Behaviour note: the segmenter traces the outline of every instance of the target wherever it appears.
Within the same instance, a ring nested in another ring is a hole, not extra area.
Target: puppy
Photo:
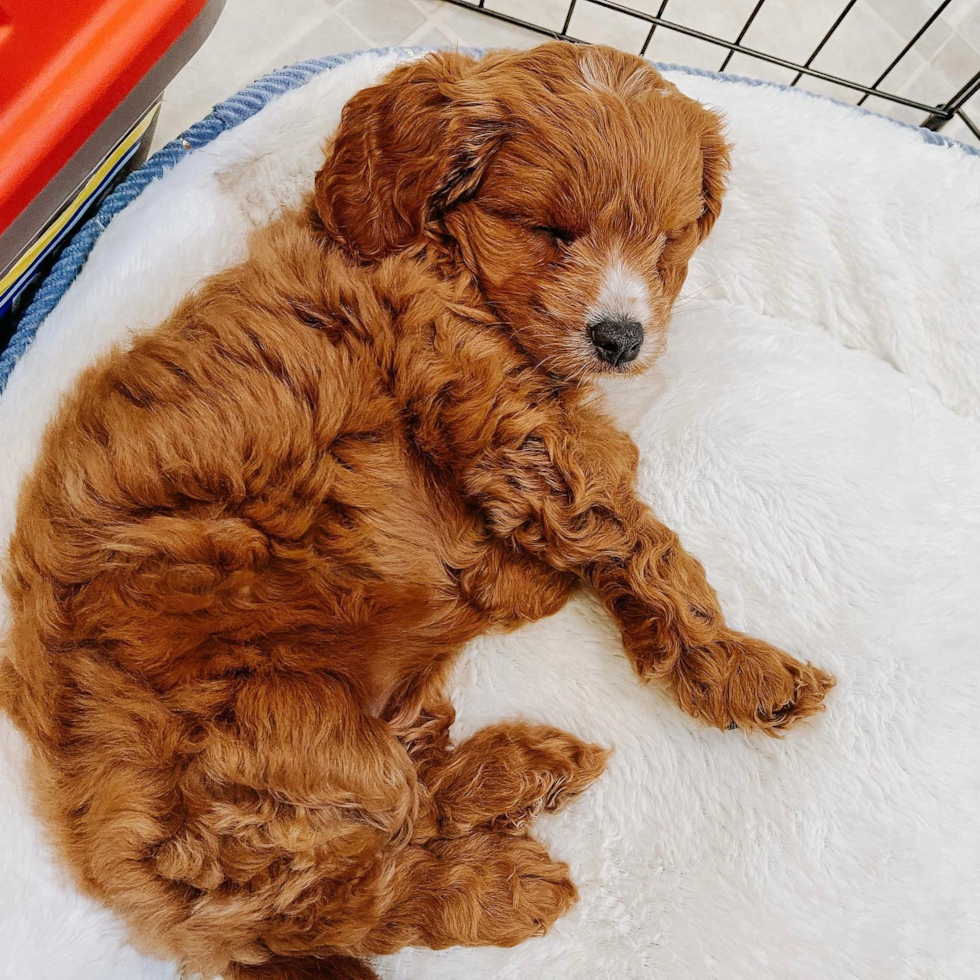
[[[635,495],[636,449],[598,408],[593,378],[642,371],[657,357],[690,257],[719,216],[728,158],[717,117],[667,83],[646,61],[608,49],[551,45],[478,59],[443,52],[403,66],[350,101],[308,205],[257,234],[246,262],[209,280],[158,328],[86,372],[47,433],[35,472],[24,487],[5,582],[14,615],[2,677],[2,701],[31,744],[38,809],[82,886],[124,916],[142,949],[232,980],[358,980],[375,976],[362,959],[408,946],[512,945],[544,932],[577,898],[566,868],[528,834],[530,816],[559,807],[599,776],[607,753],[555,728],[519,722],[496,723],[450,749],[446,679],[460,646],[486,629],[511,629],[559,610],[577,582],[591,587],[617,622],[637,674],[667,684],[681,709],[711,725],[777,732],[819,708],[832,678],[728,627],[701,566]]]

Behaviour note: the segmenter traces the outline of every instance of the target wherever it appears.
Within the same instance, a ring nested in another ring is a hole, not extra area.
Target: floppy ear
[[[478,62],[454,52],[439,52],[395,69],[378,85],[361,91],[347,103],[324,166],[316,177],[315,203],[328,234],[359,258],[371,261],[423,241],[427,231],[453,206],[475,193],[491,158],[506,136],[500,112],[491,101],[479,97],[483,87],[476,77]]]
[[[704,211],[698,222],[698,233],[699,241],[703,241],[710,232],[720,213],[730,166],[729,147],[723,136],[721,120],[714,112],[706,110],[711,121],[702,140],[703,173],[702,192]]]

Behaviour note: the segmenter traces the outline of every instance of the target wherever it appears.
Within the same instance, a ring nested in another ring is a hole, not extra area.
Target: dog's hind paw
[[[484,728],[462,743],[427,782],[440,816],[440,830],[445,837],[458,837],[482,826],[515,833],[522,832],[529,819],[539,812],[557,810],[592,783],[603,772],[609,751],[553,727],[511,721]]]

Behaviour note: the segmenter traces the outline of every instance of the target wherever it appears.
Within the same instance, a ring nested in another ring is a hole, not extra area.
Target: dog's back
[[[136,921],[152,949],[179,949],[201,968],[254,957],[272,909],[288,910],[291,926],[277,930],[278,942],[316,926],[329,945],[346,945],[352,937],[329,921],[359,922],[385,870],[374,858],[388,839],[409,834],[418,807],[414,767],[373,715],[405,669],[472,634],[481,618],[452,605],[451,579],[434,556],[433,540],[443,536],[431,501],[404,451],[399,413],[383,384],[376,350],[391,341],[392,321],[369,277],[318,242],[304,214],[295,214],[257,235],[248,262],[208,282],[156,330],[84,375],[45,439],[39,465],[24,491],[6,579],[14,613],[3,699],[38,751],[35,766],[47,819],[85,885]]]
[[[308,210],[288,215],[253,238],[249,260],[207,282],[155,330],[84,374],[49,431],[21,498],[5,581],[14,620],[0,676],[0,700],[34,747],[33,771],[41,811],[55,840],[83,886],[126,917],[140,945],[193,967],[242,980],[253,975],[249,964],[289,955],[289,969],[274,964],[255,968],[261,978],[335,977],[352,979],[374,975],[347,955],[393,951],[406,944],[514,943],[546,926],[575,899],[564,865],[552,861],[536,841],[476,833],[467,821],[452,833],[437,826],[455,793],[466,800],[462,813],[474,811],[471,788],[448,781],[440,807],[420,782],[420,772],[444,756],[452,710],[440,699],[445,672],[461,643],[495,621],[505,626],[556,609],[568,593],[561,580],[544,592],[534,584],[555,575],[493,542],[449,475],[413,449],[440,434],[434,417],[413,399],[419,385],[439,399],[441,363],[473,343],[498,371],[508,359],[481,327],[459,318],[459,288],[436,277],[411,258],[393,258],[371,269],[354,266],[322,241]],[[515,760],[489,805],[517,813],[547,792],[555,803],[601,772],[605,753],[548,728],[521,733],[578,759],[554,791]],[[456,753],[454,767],[485,765],[482,753]],[[498,907],[514,907],[511,916],[486,915]],[[510,730],[500,734],[510,751],[516,746]]]

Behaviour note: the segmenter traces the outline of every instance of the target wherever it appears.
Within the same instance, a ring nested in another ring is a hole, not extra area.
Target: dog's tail
[[[225,973],[224,980],[378,980],[377,975],[364,961],[345,956],[331,956],[324,958],[279,958],[260,965],[249,965],[235,964]]]

